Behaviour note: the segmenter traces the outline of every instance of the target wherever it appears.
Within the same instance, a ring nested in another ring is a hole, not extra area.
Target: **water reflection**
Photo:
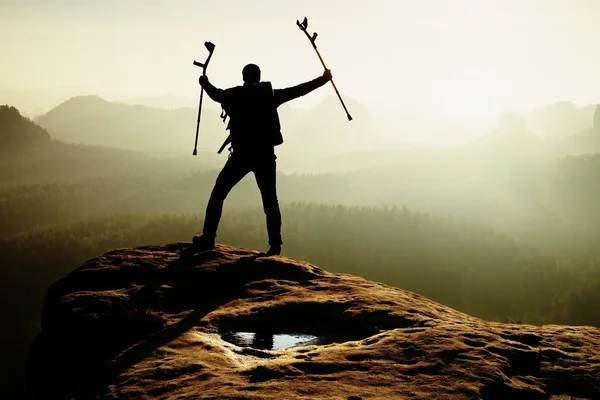
[[[303,334],[274,334],[262,332],[226,332],[221,334],[222,339],[241,347],[250,347],[263,350],[275,350],[321,343],[318,336]]]

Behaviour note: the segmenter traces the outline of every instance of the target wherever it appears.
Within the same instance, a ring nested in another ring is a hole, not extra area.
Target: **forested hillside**
[[[14,107],[6,105],[0,105],[0,155],[4,158],[14,157],[22,154],[28,151],[37,151],[44,148],[49,144],[51,139],[49,133],[29,119],[21,115],[19,111]]]
[[[278,188],[283,217],[284,254],[338,272],[350,273],[413,291],[474,316],[492,320],[510,320],[536,324],[555,323],[600,325],[596,305],[600,300],[600,211],[600,156],[590,146],[580,155],[536,157],[535,148],[541,141],[517,120],[508,121],[490,136],[459,150],[416,152],[396,160],[391,154],[384,165],[374,163],[372,168],[334,174],[278,174]],[[115,248],[188,240],[201,229],[204,210],[218,171],[206,158],[163,159],[132,151],[54,141],[50,133],[20,115],[15,108],[2,107],[0,135],[6,150],[0,161],[0,278],[7,288],[1,295],[4,308],[3,354],[9,362],[3,365],[3,382],[12,382],[1,389],[10,398],[23,397],[23,362],[30,342],[37,332],[40,309],[47,286],[88,259]],[[218,242],[263,250],[267,245],[264,215],[254,179],[249,175],[231,193],[226,202]],[[485,152],[498,148],[494,157]],[[526,151],[519,145],[529,143]]]

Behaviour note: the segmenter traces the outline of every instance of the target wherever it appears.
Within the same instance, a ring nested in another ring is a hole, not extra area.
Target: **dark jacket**
[[[217,88],[207,81],[204,86],[204,90],[211,99],[221,104],[230,117],[230,122],[228,126],[230,130],[230,135],[222,147],[221,151],[230,141],[234,152],[248,152],[252,153],[273,152],[273,147],[282,143],[282,138],[277,109],[280,105],[299,97],[303,96],[324,85],[328,80],[322,76],[310,81],[289,88],[270,90],[270,83],[264,82],[251,86],[247,85],[230,88],[225,90]]]

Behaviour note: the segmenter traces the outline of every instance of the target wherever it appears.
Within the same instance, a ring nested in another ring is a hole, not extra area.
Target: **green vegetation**
[[[27,118],[22,117],[18,110],[14,107],[3,105],[0,108],[0,126],[2,130],[0,137],[0,153],[3,158],[11,157],[11,154],[23,152],[27,150],[36,149],[43,147],[49,143],[51,139],[49,133],[44,129],[40,127]]]

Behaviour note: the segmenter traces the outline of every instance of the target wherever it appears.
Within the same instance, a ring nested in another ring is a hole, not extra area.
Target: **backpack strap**
[[[218,151],[218,154],[221,154],[224,149],[227,145],[231,143],[231,135],[229,135],[226,139],[221,146]]]
[[[231,143],[231,135],[229,135],[218,150],[217,154],[221,154],[225,147],[230,143]],[[221,104],[222,109],[220,117],[222,120],[224,124],[228,115],[222,103]],[[227,124],[226,130],[229,130],[229,124]]]

